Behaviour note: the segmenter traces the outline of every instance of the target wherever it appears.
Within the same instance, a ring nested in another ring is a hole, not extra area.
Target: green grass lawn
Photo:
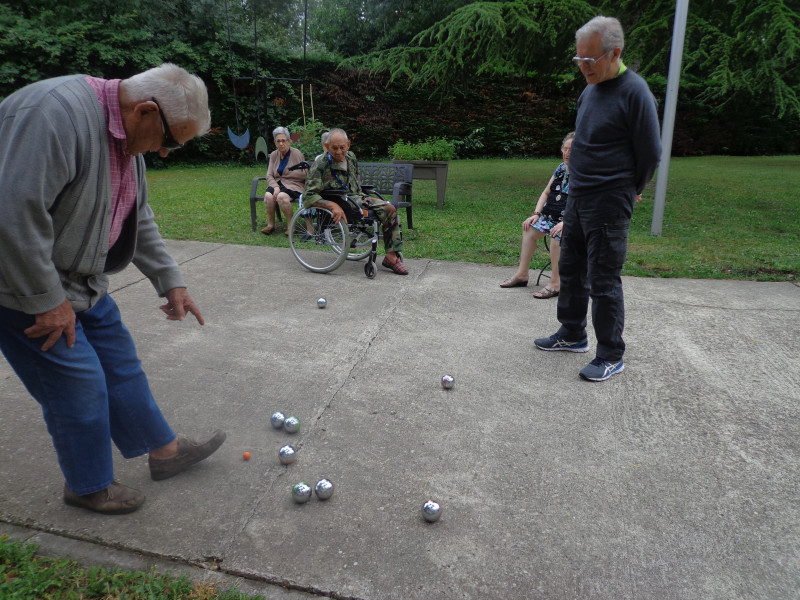
[[[193,582],[184,576],[176,577],[155,572],[140,572],[124,571],[118,568],[84,567],[69,559],[55,559],[37,556],[37,545],[28,543],[20,543],[0,534],[0,597],[4,600],[246,600],[263,600],[263,596],[250,596],[232,588],[220,590],[213,585]]]
[[[625,275],[702,278],[731,278],[765,280],[797,280],[800,273],[800,156],[766,157],[716,157],[676,158],[671,162],[662,236],[650,235],[655,182],[651,183],[633,215]],[[529,216],[538,197],[558,163],[555,159],[489,159],[450,161],[445,209],[437,209],[434,181],[414,181],[414,230],[404,229],[405,256],[513,266],[518,262],[522,220]],[[250,230],[249,199],[251,177],[263,175],[266,168],[227,166],[191,167],[176,166],[148,172],[151,202],[164,237],[173,239],[288,247],[288,239],[279,231],[269,237]],[[537,250],[532,266],[546,262],[545,253]],[[264,207],[259,205],[259,230],[266,220]]]

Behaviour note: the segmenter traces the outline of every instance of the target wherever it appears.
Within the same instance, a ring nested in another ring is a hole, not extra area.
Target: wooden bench
[[[377,163],[359,163],[359,174],[365,193],[377,192],[397,208],[406,208],[408,228],[413,229],[412,208],[412,191],[413,165],[409,164]],[[252,179],[250,198],[251,226],[253,231],[257,231],[257,207],[263,200],[266,189],[266,177],[256,177]],[[276,220],[281,220],[280,210],[276,209]],[[263,187],[263,191],[259,191],[259,187]]]

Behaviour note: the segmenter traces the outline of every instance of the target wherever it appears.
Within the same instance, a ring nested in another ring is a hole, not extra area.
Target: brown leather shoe
[[[178,451],[174,457],[167,459],[154,459],[151,455],[148,460],[152,480],[162,480],[173,476],[213,454],[222,444],[226,440],[226,435],[222,430],[218,430],[206,439],[198,442],[182,437],[178,437]]]
[[[73,492],[65,485],[64,490],[64,503],[70,506],[78,507],[100,513],[112,515],[129,513],[138,509],[145,502],[145,495],[140,491],[113,481],[108,488],[86,495],[79,496]]]

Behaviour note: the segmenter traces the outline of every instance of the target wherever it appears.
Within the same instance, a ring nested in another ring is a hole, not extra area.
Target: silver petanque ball
[[[285,414],[279,411],[275,411],[270,418],[270,422],[273,427],[277,429],[282,429],[285,419]]]
[[[428,499],[422,506],[422,514],[424,519],[428,522],[433,522],[438,521],[441,515],[442,510],[441,506],[438,501],[432,499]]]
[[[334,491],[334,485],[329,479],[323,478],[317,482],[315,486],[315,490],[317,497],[321,500],[327,500],[333,495]]]
[[[322,309],[323,308],[325,308],[327,304],[327,300],[324,298],[319,298],[317,301],[317,306]]]
[[[454,385],[454,376],[447,374],[442,376],[441,382],[443,389],[452,389]]]
[[[292,497],[295,502],[301,504],[308,502],[312,495],[312,489],[307,483],[303,482],[299,482],[292,487]]]
[[[300,428],[300,422],[298,418],[293,416],[288,416],[290,417],[286,417],[283,423],[283,426],[286,432],[291,433],[297,433]]]
[[[290,464],[295,461],[296,457],[296,452],[294,448],[290,445],[285,445],[279,449],[279,459],[281,464],[286,465]]]

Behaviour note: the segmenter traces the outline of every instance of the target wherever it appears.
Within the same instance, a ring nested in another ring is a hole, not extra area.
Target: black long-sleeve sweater
[[[661,156],[661,144],[656,102],[644,79],[627,68],[622,74],[610,80],[587,86],[579,97],[577,107],[576,132],[570,156],[570,196],[584,196],[607,190],[634,187],[638,195],[653,176]]]

